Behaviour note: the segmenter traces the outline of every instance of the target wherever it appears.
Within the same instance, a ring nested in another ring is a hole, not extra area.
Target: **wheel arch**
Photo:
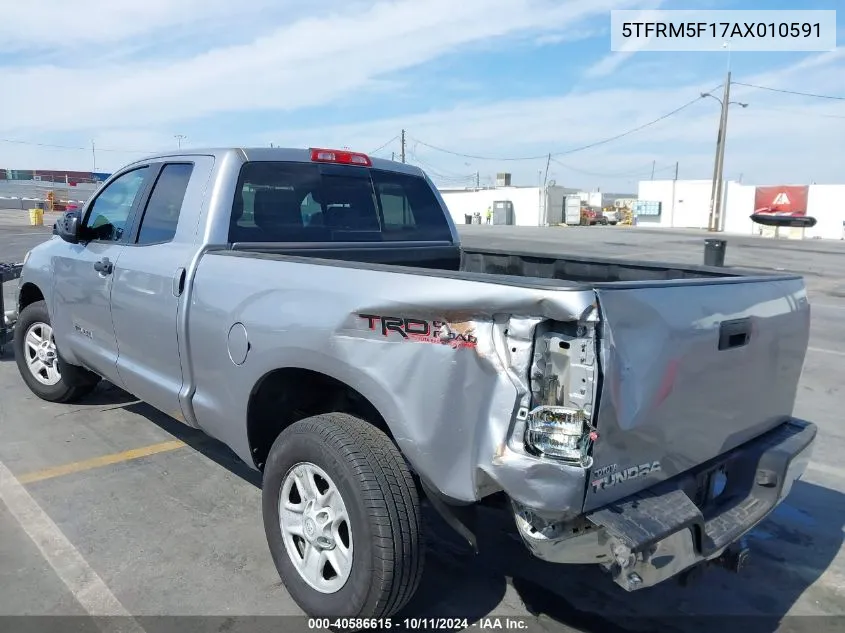
[[[347,413],[365,420],[383,432],[398,446],[393,430],[388,420],[393,416],[383,414],[385,407],[385,397],[378,398],[376,390],[361,380],[354,385],[341,377],[318,370],[294,366],[275,368],[264,373],[256,382],[250,392],[246,415],[247,438],[251,458],[256,468],[262,470],[272,444],[282,431],[298,420],[318,414],[336,412]]]
[[[19,314],[28,306],[38,301],[45,300],[45,296],[40,287],[35,282],[26,282],[20,286],[18,294],[17,309]]]

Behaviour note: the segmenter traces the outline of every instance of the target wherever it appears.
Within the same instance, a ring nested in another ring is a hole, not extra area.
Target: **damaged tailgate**
[[[589,511],[639,491],[702,464],[770,430],[790,417],[808,343],[810,311],[803,280],[795,275],[772,278],[740,278],[656,284],[607,284],[596,289],[602,322],[598,345],[602,376],[596,425],[599,436],[593,447],[593,461],[588,480],[584,511]]]

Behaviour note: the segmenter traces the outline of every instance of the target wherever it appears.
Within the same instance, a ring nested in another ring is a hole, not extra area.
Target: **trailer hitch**
[[[738,573],[743,569],[747,567],[750,561],[750,550],[744,538],[739,541],[729,546],[713,563],[732,572]]]

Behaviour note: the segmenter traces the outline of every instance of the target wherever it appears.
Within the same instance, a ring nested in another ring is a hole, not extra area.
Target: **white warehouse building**
[[[794,185],[758,187],[728,180],[723,186],[722,215],[720,229],[726,233],[750,235],[772,235],[773,231],[752,222],[750,217],[758,208],[770,204],[772,196],[759,198],[760,192],[770,191],[799,191],[802,209],[806,215],[814,218],[818,221],[815,226],[802,229],[781,229],[781,236],[797,239],[807,238],[842,239],[845,231],[845,185]],[[670,228],[691,228],[706,229],[708,225],[712,180],[657,180],[639,182],[638,197],[640,204],[651,202],[660,203],[652,207],[659,210],[656,215],[637,215],[637,225]],[[775,202],[780,198],[789,202],[788,198],[775,193]]]
[[[488,207],[492,209],[496,202],[510,202],[513,206],[513,224],[520,226],[540,226],[561,223],[565,195],[577,194],[578,190],[551,185],[544,188],[537,186],[507,186],[479,189],[459,189],[439,188],[440,193],[444,200],[455,223],[466,224],[466,216],[472,216],[477,213],[481,214],[483,224]]]
[[[611,207],[616,199],[620,199],[634,205],[637,225],[659,228],[708,229],[712,180],[651,180],[639,182],[637,195],[591,192],[558,186],[552,182],[547,186],[511,186],[509,174],[499,174],[508,177],[503,181],[500,177],[499,186],[479,189],[439,189],[455,224],[464,224],[475,214],[480,214],[483,224],[488,207],[495,210],[497,201],[512,204],[512,216],[508,222],[518,226],[545,226],[563,223],[565,200],[567,196],[579,197],[583,203],[593,206]],[[842,240],[845,235],[845,185],[813,185],[757,186],[727,180],[723,186],[723,197],[720,230],[728,234],[778,236],[796,239],[818,238]],[[792,204],[779,210],[798,210],[816,219],[816,226],[800,229],[781,229],[776,233],[773,229],[753,223],[749,217],[759,208],[778,203],[790,196]]]

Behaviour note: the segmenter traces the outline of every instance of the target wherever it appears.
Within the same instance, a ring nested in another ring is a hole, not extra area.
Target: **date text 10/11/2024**
[[[388,630],[392,629],[403,630],[428,630],[459,631],[467,629],[483,631],[504,630],[526,630],[528,626],[527,618],[490,616],[471,621],[466,618],[404,618],[400,619],[382,618],[308,618],[308,626],[309,630],[326,630],[330,629],[347,630]]]

